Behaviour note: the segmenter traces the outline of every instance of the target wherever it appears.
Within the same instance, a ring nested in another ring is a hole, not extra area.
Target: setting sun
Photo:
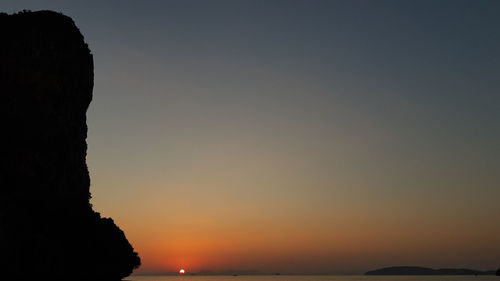
[[[74,1],[38,0],[0,0],[0,241],[0,280],[76,277],[82,280],[188,281],[382,281],[384,275],[413,275],[417,277],[391,277],[389,281],[421,281],[419,275],[435,275],[422,281],[459,281],[500,281],[500,88],[500,0],[377,0],[256,1],[240,0],[186,1],[116,1],[116,5],[103,5],[100,0]]]

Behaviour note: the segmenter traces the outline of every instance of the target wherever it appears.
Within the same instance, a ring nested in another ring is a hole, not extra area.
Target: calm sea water
[[[282,275],[278,276],[132,276],[127,278],[126,280],[135,281],[500,281],[500,277],[496,276],[414,276],[291,276]]]

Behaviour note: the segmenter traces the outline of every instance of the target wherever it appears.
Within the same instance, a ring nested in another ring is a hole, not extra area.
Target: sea
[[[296,275],[251,275],[229,276],[201,276],[197,275],[175,276],[137,276],[139,275],[126,278],[129,281],[500,281],[500,276],[487,275],[475,276],[468,275],[454,276],[447,275],[423,276],[364,276],[360,275],[338,276]]]

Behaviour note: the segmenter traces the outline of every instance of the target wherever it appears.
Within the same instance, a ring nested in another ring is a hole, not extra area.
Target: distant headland
[[[496,275],[494,270],[487,271],[483,271],[471,269],[444,268],[440,269],[435,269],[423,267],[413,266],[396,266],[392,267],[388,267],[374,270],[366,272],[364,275]]]

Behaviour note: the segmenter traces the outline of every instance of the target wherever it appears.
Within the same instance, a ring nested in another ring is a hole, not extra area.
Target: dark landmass
[[[493,271],[483,271],[468,269],[457,269],[453,268],[435,269],[422,267],[410,266],[397,266],[395,267],[389,267],[375,270],[366,272],[364,275],[493,275],[496,273]]]
[[[127,240],[124,234],[110,218],[103,218],[91,208],[89,190],[90,180],[86,162],[87,138],[86,111],[92,98],[93,78],[93,58],[83,37],[71,18],[55,12],[41,11],[37,12],[22,12],[11,16],[0,12],[0,126],[1,130],[0,147],[0,274],[4,280],[35,279],[48,277],[52,280],[118,280],[131,274],[134,268],[140,266],[140,259]]]
[[[500,267],[498,270],[497,268],[496,275],[499,276],[500,276]]]

